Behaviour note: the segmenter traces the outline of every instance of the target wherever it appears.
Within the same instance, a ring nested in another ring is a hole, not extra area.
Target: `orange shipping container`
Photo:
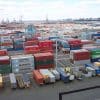
[[[37,84],[41,85],[44,84],[44,78],[42,74],[37,70],[33,70],[33,77],[37,83]]]

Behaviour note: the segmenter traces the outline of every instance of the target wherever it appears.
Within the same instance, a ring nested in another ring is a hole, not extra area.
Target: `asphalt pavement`
[[[10,87],[10,86],[9,82],[6,82],[5,87],[4,89],[0,89],[0,100],[59,100],[59,92],[66,92],[71,90],[82,89],[80,88],[85,88],[93,86],[100,85],[100,77],[94,77],[90,78],[85,78],[84,80],[80,81],[74,80],[74,81],[70,83],[66,83],[66,84],[61,81],[59,81],[53,84],[44,85],[42,86],[37,85],[33,79],[32,82],[31,88],[27,89],[20,89],[12,90]],[[63,96],[63,100],[100,100],[100,89],[96,89],[89,91],[85,92],[87,91],[72,94],[66,95]],[[62,55],[62,53],[59,53],[58,58],[57,58],[59,63],[59,60],[64,65],[70,64],[69,63],[66,58],[69,58],[68,55]],[[16,53],[16,52],[11,53],[10,55]],[[58,62],[58,66],[60,67],[61,66]],[[65,59],[62,59],[63,58]]]
[[[0,100],[59,100],[59,92],[64,92],[77,89],[86,88],[91,86],[100,85],[100,77],[94,77],[92,78],[85,78],[84,80],[80,81],[74,80],[74,81],[70,83],[66,83],[66,84],[61,81],[59,81],[53,84],[51,84],[40,86],[36,84],[34,80],[32,80],[32,83],[31,88],[27,89],[20,89],[12,90],[10,87],[10,86],[9,82],[7,82],[4,89],[0,90]],[[65,95],[63,96],[63,100],[100,100],[100,89],[94,89],[94,90],[87,92],[84,91],[84,92],[73,94]],[[77,99],[74,99],[75,98]]]

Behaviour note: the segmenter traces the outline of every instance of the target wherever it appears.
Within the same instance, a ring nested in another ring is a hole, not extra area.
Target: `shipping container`
[[[38,45],[33,45],[35,46],[25,46],[24,49],[25,54],[31,54],[40,53],[40,49]]]
[[[50,68],[54,68],[54,55],[52,53],[48,52],[46,53],[42,53],[34,54],[35,64],[35,69],[41,69],[42,67],[42,69],[46,68],[46,69]]]
[[[63,82],[65,83],[69,82],[69,75],[68,75],[65,73],[63,68],[57,68],[56,70],[60,73],[60,77]]]
[[[94,66],[99,67],[100,67],[100,62],[94,62]]]
[[[67,40],[69,44],[78,44],[82,43],[80,39],[71,39]]]
[[[26,88],[30,88],[30,84],[31,84],[29,75],[27,73],[23,73],[23,75],[22,76],[25,87]]]
[[[24,42],[24,46],[29,46],[38,45],[39,41],[37,40],[30,40],[32,41],[28,41]]]
[[[81,40],[81,41],[83,45],[92,44],[95,42],[91,40]]]
[[[10,60],[9,56],[0,56],[0,62],[1,66],[3,64],[10,64]]]
[[[35,80],[37,84],[42,85],[44,84],[44,79],[43,75],[38,71],[40,70],[33,70],[33,77]]]
[[[6,49],[2,50],[0,50],[0,56],[4,56],[8,55],[8,53]]]
[[[92,63],[90,61],[90,59],[88,60],[82,60],[74,61],[76,60],[71,60],[71,63],[77,65],[83,65],[87,63],[88,64]]]
[[[100,62],[100,58],[93,58],[95,59],[91,59],[92,64],[94,62]]]
[[[19,88],[25,88],[25,86],[22,76],[22,74],[18,75],[17,74],[16,78]]]
[[[25,72],[29,72],[33,70],[34,68],[34,57],[31,55],[17,55],[15,56],[11,56],[11,60],[12,70],[13,73]]]
[[[3,77],[0,73],[0,88],[3,88],[4,86]]]
[[[96,76],[95,69],[91,67],[86,67],[86,71],[93,73],[92,74],[92,76]]]
[[[9,75],[11,87],[12,89],[16,89],[17,87],[17,83],[16,78],[14,73],[10,73]]]
[[[74,50],[70,51],[70,58],[76,60],[85,60],[90,59],[90,52],[89,51],[84,49],[79,49],[81,50]]]
[[[100,48],[98,48],[90,50],[92,56],[93,55],[100,55]]]
[[[39,70],[42,75],[44,76],[48,76],[47,79],[48,77],[48,82],[46,83],[54,83],[55,81],[55,76],[47,69],[41,69]]]
[[[49,70],[52,72],[56,79],[56,80],[60,80],[60,75],[58,71],[54,69]]]
[[[53,42],[50,40],[47,40],[43,41],[39,41],[39,45],[40,49],[42,49],[47,48],[52,50],[53,48]]]
[[[96,74],[97,75],[99,75],[100,77],[100,68],[96,69],[95,68]]]

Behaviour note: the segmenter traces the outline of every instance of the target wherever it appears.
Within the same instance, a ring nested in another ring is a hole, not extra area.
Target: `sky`
[[[47,19],[54,20],[60,19],[75,18],[73,19],[80,18],[87,18],[91,17],[95,18],[96,17],[100,17],[100,0],[0,0],[0,20],[4,19],[5,20],[9,19],[10,20],[15,20],[13,19],[20,20],[22,17],[22,20],[45,20],[47,16],[49,18]]]

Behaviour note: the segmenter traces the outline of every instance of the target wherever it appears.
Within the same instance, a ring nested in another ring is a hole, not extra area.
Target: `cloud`
[[[11,21],[13,18],[18,19],[21,17],[19,16],[23,16],[23,19],[28,20],[28,19],[32,20],[45,19],[47,14],[48,14],[49,19],[55,19],[72,18],[89,17],[97,17],[95,16],[99,17],[100,16],[99,11],[100,13],[99,9],[100,11],[100,6],[96,6],[99,4],[100,4],[100,0],[6,0],[8,1],[4,0],[0,0],[0,19],[4,18],[6,18],[4,19],[9,18]]]

